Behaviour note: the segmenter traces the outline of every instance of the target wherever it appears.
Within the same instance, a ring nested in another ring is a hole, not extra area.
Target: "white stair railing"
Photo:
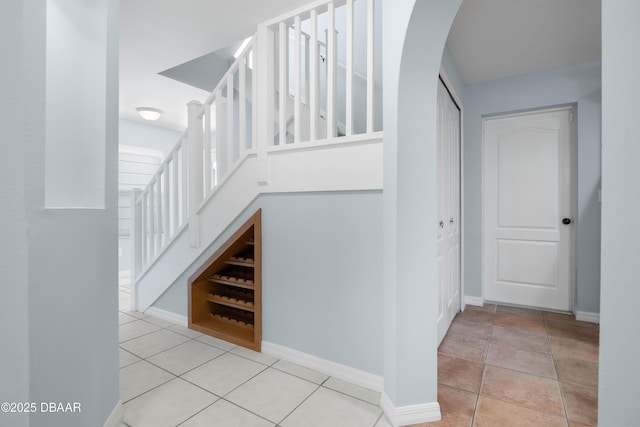
[[[187,210],[187,182],[186,131],[180,138],[149,183],[143,191],[133,189],[132,218],[132,250],[134,258],[132,270],[133,278],[137,277],[150,262],[157,257],[160,253],[184,227],[188,217]]]
[[[380,124],[374,123],[376,104],[376,82],[381,82],[381,76],[375,75],[375,13],[374,0],[344,0],[333,2],[321,2],[309,9],[302,9],[266,24],[269,36],[274,36],[275,59],[271,65],[274,73],[274,96],[277,109],[275,120],[276,137],[271,144],[281,146],[287,144],[366,134],[373,134]],[[355,113],[357,109],[365,111],[360,122],[356,124]],[[281,108],[290,102],[289,94],[293,102],[293,108]],[[326,132],[318,126],[320,121],[326,128]],[[355,40],[366,40],[365,46]],[[293,134],[293,142],[286,137]],[[338,128],[343,130],[339,136]]]
[[[380,123],[374,123],[375,113],[376,83],[382,80],[374,71],[374,0],[339,0],[335,2],[323,0],[259,26],[257,33],[246,46],[204,103],[193,101],[188,104],[189,126],[145,189],[134,194],[132,220],[133,240],[133,280],[139,280],[179,235],[188,228],[190,246],[199,247],[210,242],[200,242],[199,212],[211,201],[217,191],[252,154],[257,158],[256,182],[268,185],[268,157],[271,152],[343,142],[381,140]],[[355,39],[366,39],[366,47],[356,46]],[[356,127],[355,110],[364,119]],[[356,63],[365,65],[366,70],[356,70]],[[363,89],[356,93],[354,81]],[[339,61],[338,52],[344,52],[344,59]],[[287,141],[287,132],[294,135]]]

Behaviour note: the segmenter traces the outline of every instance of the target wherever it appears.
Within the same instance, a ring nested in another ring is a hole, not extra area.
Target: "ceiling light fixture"
[[[154,121],[159,119],[159,118],[163,112],[163,111],[155,108],[145,107],[139,107],[135,109],[144,120]]]

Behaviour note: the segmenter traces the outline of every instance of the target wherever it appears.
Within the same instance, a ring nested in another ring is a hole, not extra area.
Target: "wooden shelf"
[[[259,209],[216,253],[211,256],[189,280],[189,328],[254,350],[260,351],[262,335],[261,307],[261,212]]]
[[[227,276],[215,275],[207,279],[211,282],[242,288],[245,289],[249,289],[254,290],[254,283],[252,280],[248,280]]]
[[[247,267],[254,267],[255,264],[254,259],[241,257],[230,257],[226,262],[226,264],[231,265]]]
[[[242,327],[210,316],[209,318],[200,321],[191,325],[190,328],[197,331],[235,344],[250,348],[253,348],[254,328]]]
[[[211,302],[236,308],[252,312],[254,312],[254,306],[252,301],[246,301],[227,296],[210,294],[210,296],[206,299]]]

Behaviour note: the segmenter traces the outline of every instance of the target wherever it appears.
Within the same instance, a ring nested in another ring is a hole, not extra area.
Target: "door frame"
[[[456,91],[451,79],[442,65],[440,66],[439,77],[460,111],[460,126],[459,139],[460,165],[459,169],[460,175],[460,216],[459,220],[460,234],[460,256],[459,266],[460,270],[459,275],[459,286],[460,310],[465,311],[465,297],[464,256],[465,240],[464,195],[464,116],[464,109],[462,99]]]
[[[485,301],[485,290],[487,285],[485,281],[486,257],[485,251],[486,235],[485,221],[486,217],[486,186],[485,179],[486,175],[485,154],[485,122],[490,119],[515,117],[541,113],[548,113],[560,111],[569,111],[572,118],[570,129],[569,151],[570,185],[570,206],[572,206],[572,227],[570,231],[570,240],[571,254],[569,262],[569,275],[570,279],[569,288],[570,312],[575,314],[576,302],[576,292],[577,286],[576,282],[577,238],[578,212],[577,199],[578,187],[577,179],[578,175],[577,170],[577,103],[568,103],[507,112],[492,113],[481,116],[482,122],[482,141],[481,160],[482,190],[481,194],[482,202],[482,213],[481,217],[482,231],[481,281],[482,287],[482,300]]]

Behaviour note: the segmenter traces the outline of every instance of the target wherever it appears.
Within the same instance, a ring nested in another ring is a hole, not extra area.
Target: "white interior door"
[[[438,215],[437,234],[438,278],[438,335],[439,343],[443,339],[453,319],[460,308],[460,111],[443,83],[439,80],[438,99],[437,135],[438,177],[438,200],[437,211]]]
[[[484,158],[483,267],[485,300],[567,311],[572,309],[574,259],[573,226],[574,217],[573,111],[569,108],[484,119]]]

